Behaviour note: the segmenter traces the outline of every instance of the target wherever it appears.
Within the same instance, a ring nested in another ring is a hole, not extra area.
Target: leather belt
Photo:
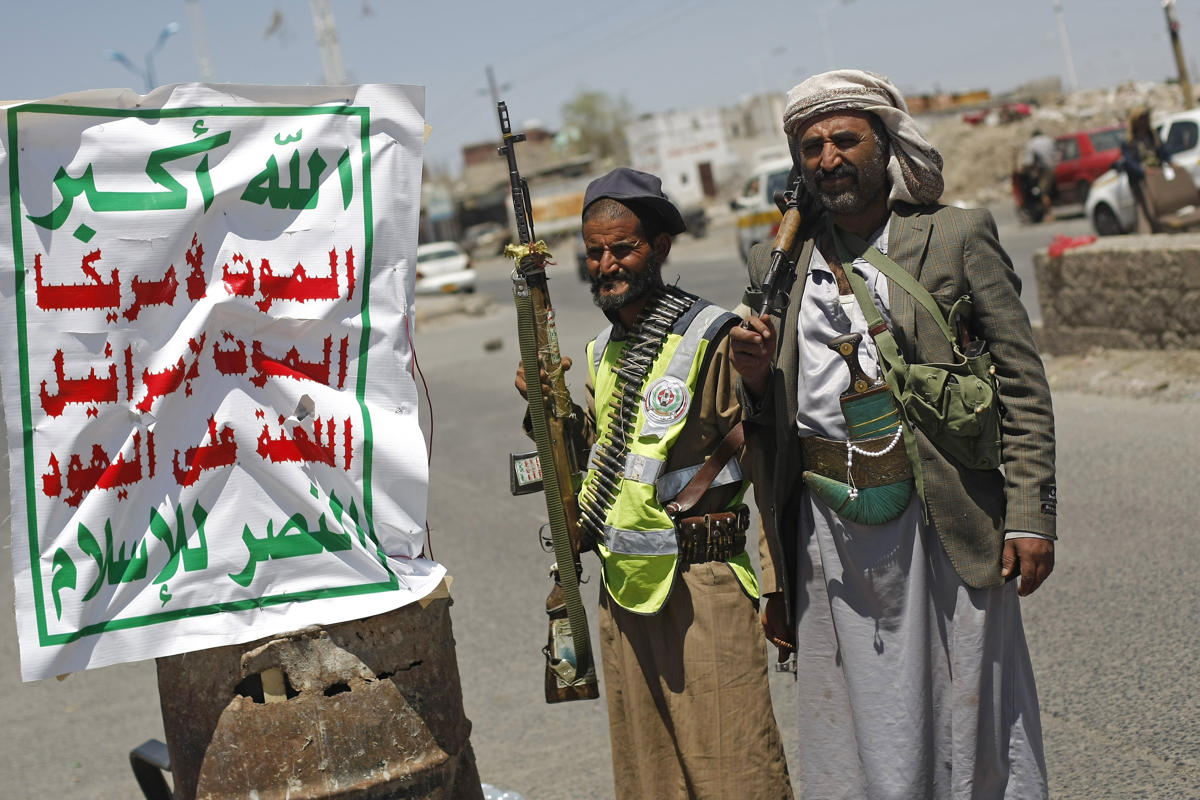
[[[679,557],[682,562],[692,564],[716,561],[727,561],[745,550],[747,529],[750,523],[749,508],[745,505],[740,505],[734,511],[713,513],[700,516],[688,517],[675,520]]]
[[[913,476],[912,469],[902,442],[898,442],[888,450],[895,440],[895,434],[852,441],[855,449],[850,472],[855,487],[862,489],[897,483]],[[803,469],[845,483],[847,475],[847,446],[845,440],[834,440],[816,436],[801,438],[801,448]]]

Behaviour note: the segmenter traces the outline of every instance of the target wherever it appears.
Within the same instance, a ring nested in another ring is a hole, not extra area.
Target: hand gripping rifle
[[[795,279],[797,264],[798,250],[803,240],[799,235],[802,219],[799,208],[797,186],[793,187],[781,194],[776,192],[775,200],[781,207],[783,214],[776,236],[769,266],[761,285],[762,301],[758,316],[764,320],[774,315],[780,319],[780,334],[782,334],[782,323],[790,298],[788,291]],[[749,327],[747,323],[743,323],[744,327]]]
[[[503,140],[498,153],[507,158],[519,244],[505,248],[516,264],[512,277],[520,346],[533,436],[537,445],[537,464],[529,457],[512,457],[514,494],[536,490],[536,486],[519,487],[519,475],[534,476],[540,471],[556,562],[549,573],[555,582],[545,603],[550,625],[547,644],[543,651],[546,658],[545,695],[547,703],[599,697],[592,654],[588,624],[579,589],[581,537],[578,505],[574,478],[577,468],[572,434],[578,423],[564,378],[553,310],[548,291],[545,267],[550,255],[544,242],[535,240],[528,188],[517,167],[514,145],[525,139],[525,134],[512,134],[506,105],[502,100],[497,105]],[[550,396],[544,397],[539,375],[542,370],[549,376]]]

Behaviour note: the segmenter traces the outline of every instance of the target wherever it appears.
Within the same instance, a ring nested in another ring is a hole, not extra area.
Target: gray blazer
[[[994,218],[984,209],[965,210],[946,206],[913,206],[897,203],[890,218],[888,256],[922,283],[945,314],[957,298],[969,293],[975,301],[970,327],[973,336],[989,342],[1005,412],[1002,423],[1002,468],[991,471],[970,470],[953,461],[917,431],[927,516],[959,575],[968,585],[979,588],[1001,585],[1000,562],[1005,531],[1024,531],[1056,537],[1055,443],[1050,392],[1027,314],[1020,300],[1020,280],[999,243]],[[804,242],[768,390],[755,403],[739,385],[747,436],[747,453],[742,464],[750,468],[765,535],[763,591],[783,591],[790,610],[798,574],[800,532],[796,530],[801,466],[800,443],[795,426],[799,364],[797,313],[814,242]],[[931,316],[906,292],[889,279],[891,330],[908,363],[931,363],[951,361],[951,349]],[[752,287],[760,284],[769,263],[771,245],[760,245],[751,253],[750,274]]]

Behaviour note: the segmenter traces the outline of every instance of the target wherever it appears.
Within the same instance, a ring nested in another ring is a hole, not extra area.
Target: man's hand
[[[760,398],[765,392],[775,348],[774,342],[775,334],[772,322],[752,316],[744,323],[750,327],[735,326],[730,332],[730,361],[742,378],[743,382],[753,395]]]
[[[784,662],[796,648],[794,641],[794,632],[788,630],[786,623],[786,607],[782,596],[776,592],[762,596],[762,610],[760,614],[760,620],[764,629],[764,633],[768,640],[778,648],[778,663]]]
[[[519,363],[514,384],[517,391],[523,398],[527,399],[527,385],[524,372],[523,362]],[[543,397],[548,397],[551,391],[548,376],[544,368],[539,369]],[[573,362],[571,358],[564,356],[561,361],[563,371],[569,370]]]
[[[1054,567],[1054,541],[1033,537],[1011,538],[1005,542],[1002,554],[1002,567],[1001,576],[1007,578],[1019,566],[1019,579],[1018,594],[1023,597],[1033,593],[1051,573]]]

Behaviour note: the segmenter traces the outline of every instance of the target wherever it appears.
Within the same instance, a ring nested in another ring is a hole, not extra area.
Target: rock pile
[[[1033,108],[1031,114],[1014,122],[1000,122],[1000,114],[990,114],[981,124],[973,125],[963,121],[961,113],[922,116],[919,121],[930,140],[944,155],[946,189],[941,202],[974,206],[1004,201],[1011,198],[1011,174],[1025,144],[1036,128],[1051,136],[1112,125],[1125,125],[1130,111],[1137,106],[1147,106],[1157,113],[1182,109],[1182,96],[1178,86],[1143,82],[1133,82],[1106,89],[1090,89],[1048,98]]]

